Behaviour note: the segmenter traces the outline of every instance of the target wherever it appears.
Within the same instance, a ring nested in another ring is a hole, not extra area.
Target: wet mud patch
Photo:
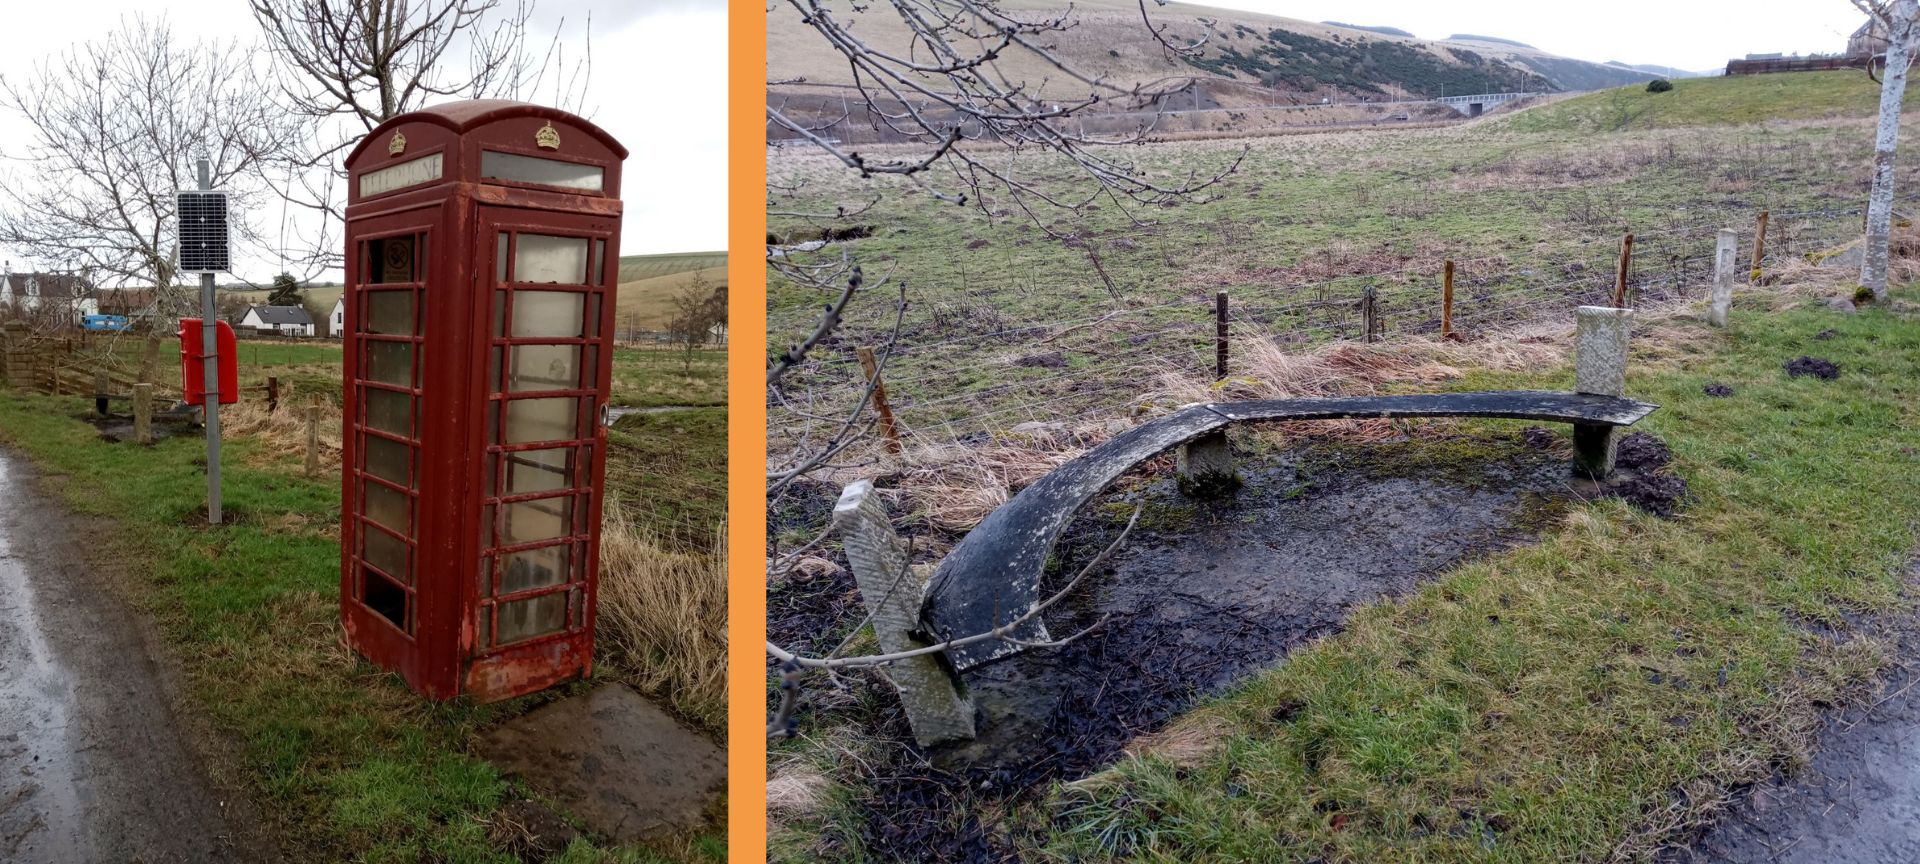
[[[1156,460],[1091,503],[1064,534],[1044,582],[1049,589],[1063,584],[1117,535],[1137,505],[1143,513],[1127,548],[1110,560],[1096,582],[1048,613],[1049,631],[1064,636],[1108,615],[1107,624],[1063,648],[1034,651],[967,673],[966,679],[981,716],[978,740],[929,753],[918,750],[892,699],[863,700],[867,727],[897,743],[891,764],[866,766],[860,845],[882,860],[929,862],[1014,861],[1021,835],[1043,829],[1035,795],[1054,783],[1101,771],[1134,738],[1157,731],[1197,701],[1278,662],[1304,643],[1338,631],[1354,607],[1407,593],[1461,563],[1522,543],[1556,523],[1576,494],[1565,454],[1517,434],[1508,438],[1356,445],[1328,443],[1241,458],[1245,486],[1228,502],[1201,504],[1181,496],[1174,484],[1171,457]]]
[[[1184,497],[1164,468],[1110,490],[1087,507],[1064,535],[1046,579],[1049,587],[1063,583],[1114,538],[1137,505],[1143,512],[1135,534],[1094,585],[1049,614],[1048,627],[1056,636],[1077,632],[1106,616],[1103,626],[1065,648],[1034,651],[968,673],[966,679],[982,721],[978,739],[935,755],[938,762],[975,776],[975,786],[1022,789],[1099,770],[1132,738],[1156,731],[1197,700],[1282,660],[1296,646],[1338,630],[1354,607],[1399,596],[1461,563],[1529,539],[1555,520],[1575,494],[1567,461],[1521,439],[1349,445],[1323,444],[1243,461],[1244,487],[1228,501],[1203,504]]]
[[[104,417],[89,412],[79,418],[97,428],[101,440],[111,443],[127,443],[136,441],[132,415],[110,414]],[[161,416],[155,416],[150,426],[152,438],[157,441],[173,437],[204,437],[204,432],[198,425],[186,420],[171,421]]]

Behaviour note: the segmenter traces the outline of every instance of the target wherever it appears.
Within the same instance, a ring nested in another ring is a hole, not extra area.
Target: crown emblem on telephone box
[[[406,147],[407,141],[403,134],[398,131],[396,131],[390,140],[387,148],[390,156],[397,156],[403,153]]]
[[[558,132],[549,121],[545,126],[538,130],[535,135],[536,144],[542,149],[558,150],[560,146],[560,137]]]

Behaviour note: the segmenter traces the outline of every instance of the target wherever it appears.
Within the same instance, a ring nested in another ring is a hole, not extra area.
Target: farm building
[[[1886,52],[1890,44],[1885,30],[1877,20],[1871,18],[1849,37],[1847,49],[1848,56],[1875,56]]]
[[[261,333],[274,333],[290,336],[312,336],[315,332],[313,321],[304,308],[295,306],[251,306],[237,325],[241,328],[249,328]]]
[[[344,315],[344,297],[337,301],[328,318],[328,336],[335,338],[342,338],[345,332]]]

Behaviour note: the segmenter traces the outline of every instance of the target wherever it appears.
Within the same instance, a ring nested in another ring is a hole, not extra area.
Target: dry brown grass
[[[258,443],[246,459],[252,467],[304,470],[307,441],[307,406],[305,401],[290,398],[282,401],[278,410],[270,413],[264,400],[244,400],[221,408],[220,417],[223,437],[250,437]],[[322,401],[319,415],[319,460],[323,474],[338,475],[342,449],[341,431],[343,427],[342,411],[338,405]]]
[[[603,515],[598,617],[602,648],[612,655],[627,681],[643,691],[668,700],[677,710],[718,735],[724,733],[726,700],[727,595],[726,555],[668,551],[626,517],[616,499],[608,498]],[[726,549],[723,526],[712,549]]]

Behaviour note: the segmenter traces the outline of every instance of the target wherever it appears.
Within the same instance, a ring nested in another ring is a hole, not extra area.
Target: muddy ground
[[[20,459],[0,449],[0,860],[30,864],[41,862],[251,862],[279,860],[241,795],[210,780],[195,722],[177,710],[181,674],[165,661],[158,634],[143,614],[122,600],[113,576],[84,552],[111,536],[112,521],[75,516],[38,490],[36,474]]]
[[[943,862],[1012,860],[1006,825],[991,824],[1053,781],[1083,777],[1105,766],[1135,737],[1158,730],[1197,700],[1281,660],[1297,646],[1338,630],[1354,607],[1401,595],[1463,562],[1527,541],[1554,522],[1578,491],[1560,438],[1531,436],[1486,440],[1314,446],[1250,457],[1242,463],[1246,484],[1229,502],[1198,505],[1175,490],[1169,458],[1150,464],[1087,506],[1060,542],[1046,584],[1060,585],[1115,537],[1136,505],[1143,515],[1127,548],[1108,563],[1097,584],[1049,613],[1049,632],[1067,635],[1106,615],[1107,624],[1066,648],[1033,652],[968,673],[967,681],[982,721],[980,738],[964,746],[931,753],[917,751],[895,700],[878,685],[835,707],[895,741],[893,764],[871,766],[862,844],[886,860]],[[822,621],[843,615],[842,628],[859,619],[857,597],[844,573],[796,581],[770,596],[769,636],[819,644]],[[810,500],[790,507],[790,515],[809,515],[822,509]]]

